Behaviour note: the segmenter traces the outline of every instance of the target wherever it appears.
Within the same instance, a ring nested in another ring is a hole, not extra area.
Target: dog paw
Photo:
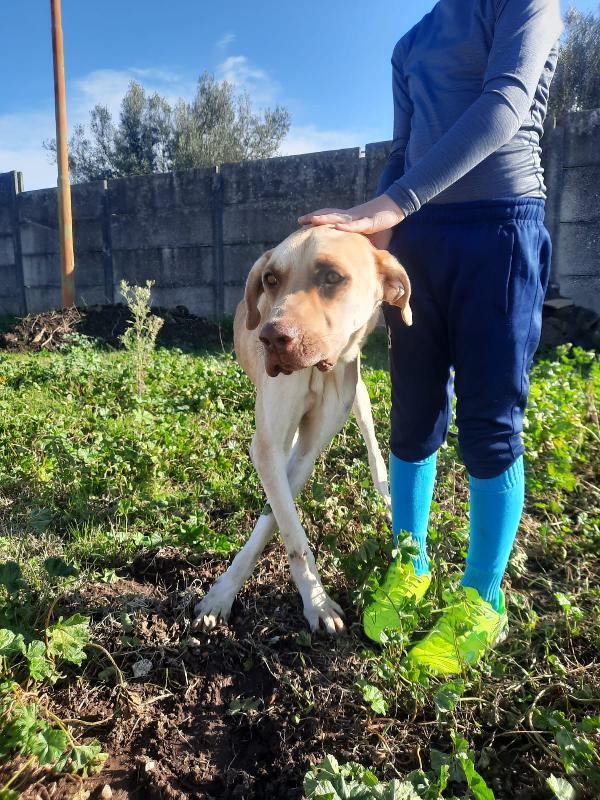
[[[304,608],[304,615],[310,627],[311,631],[315,632],[322,626],[327,633],[333,636],[340,634],[344,629],[344,613],[340,606],[326,594],[323,591],[323,596],[317,600],[313,600],[310,604],[306,604]]]
[[[234,597],[228,592],[224,592],[216,585],[211,588],[207,594],[194,608],[194,619],[192,623],[192,630],[211,630],[215,628],[220,621],[227,622],[229,617]]]

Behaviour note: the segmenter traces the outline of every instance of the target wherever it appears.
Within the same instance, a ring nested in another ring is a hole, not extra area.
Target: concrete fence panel
[[[17,196],[21,190],[22,180],[21,173],[13,172],[0,174],[0,314],[18,314],[24,312],[25,306],[20,239],[18,233],[17,210]]]
[[[542,140],[548,192],[546,222],[553,239],[553,280],[562,295],[585,307],[600,313],[600,109],[589,112],[575,112],[567,115],[562,124],[551,129]]]

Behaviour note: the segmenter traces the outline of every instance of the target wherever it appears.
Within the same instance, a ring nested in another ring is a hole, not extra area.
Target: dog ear
[[[264,253],[253,265],[247,278],[245,290],[246,320],[246,326],[248,330],[253,330],[258,327],[261,318],[258,309],[258,301],[260,296],[264,290],[262,282],[262,273],[271,255],[272,249]]]
[[[401,316],[407,326],[412,325],[412,311],[409,303],[411,292],[410,280],[405,270],[395,257],[386,250],[376,250],[377,267],[382,284],[384,301],[401,309]]]

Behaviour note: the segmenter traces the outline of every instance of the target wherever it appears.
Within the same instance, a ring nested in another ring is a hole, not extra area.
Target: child
[[[551,244],[543,223],[545,191],[539,144],[562,26],[558,0],[443,0],[397,43],[393,55],[394,135],[392,149],[374,200],[347,210],[325,209],[300,217],[300,224],[335,224],[338,229],[368,234],[375,246],[389,249],[407,269],[412,285],[413,327],[405,327],[395,306],[384,309],[391,342],[390,363],[392,392],[390,477],[394,539],[402,530],[410,533],[420,552],[408,565],[395,560],[364,613],[364,632],[378,642],[384,629],[400,628],[399,610],[406,601],[421,602],[431,581],[426,544],[428,519],[435,478],[436,451],[445,440],[450,419],[454,368],[460,452],[469,474],[470,504],[470,544],[460,590],[427,636],[409,651],[409,659],[441,674],[459,673],[466,662],[472,664],[506,635],[507,617],[501,584],[522,513],[524,492],[522,421],[528,393],[528,374],[540,334],[542,305],[549,275]]]

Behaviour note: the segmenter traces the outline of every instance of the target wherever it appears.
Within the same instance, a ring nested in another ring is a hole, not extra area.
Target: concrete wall
[[[576,112],[568,115],[560,126],[548,126],[542,143],[544,148],[544,164],[548,189],[546,209],[546,224],[552,236],[553,246],[553,279],[562,295],[572,300],[578,305],[600,312],[600,109],[589,112]]]
[[[298,213],[324,206],[348,207],[371,197],[389,150],[389,142],[368,144],[363,154],[356,148],[225,165],[217,169],[203,169],[74,185],[73,200],[77,302],[86,305],[120,302],[118,284],[123,277],[131,284],[154,280],[153,303],[166,307],[184,306],[193,313],[212,318],[232,313],[242,294],[247,273],[257,256],[295,230]],[[548,185],[547,222],[555,241],[554,279],[563,295],[600,312],[600,111],[570,115],[562,126],[547,128],[544,159]],[[31,313],[60,306],[60,279],[58,255],[56,189],[23,192],[20,173],[0,173],[0,313]]]

